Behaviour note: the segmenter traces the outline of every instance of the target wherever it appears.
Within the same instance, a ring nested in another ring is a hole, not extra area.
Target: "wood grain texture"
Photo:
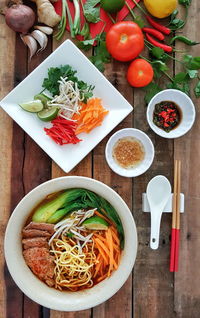
[[[107,141],[110,136],[114,131],[108,136],[95,148],[93,158],[93,177],[98,180],[108,185],[116,191],[125,201],[128,205],[131,211],[132,209],[132,179],[119,176],[111,171],[105,160],[105,146]],[[132,274],[121,289],[110,299],[104,303],[94,308],[93,309],[93,318],[104,318],[108,317],[123,318],[130,318],[132,315]],[[112,84],[118,89],[131,104],[133,104],[133,91],[131,87],[127,83],[125,77],[127,65],[114,61],[113,60],[112,64],[106,66],[105,76],[109,79]],[[132,126],[132,115],[129,115],[126,119],[117,126],[115,130],[130,127]]]
[[[163,215],[161,225],[159,249],[155,250],[150,249],[149,241],[150,239],[150,214],[142,213],[141,206],[141,194],[146,191],[147,185],[151,178],[159,174],[166,176],[172,182],[173,150],[173,143],[171,140],[163,139],[152,132],[149,127],[146,120],[146,106],[140,102],[143,98],[141,91],[135,90],[134,99],[135,108],[134,115],[134,127],[143,130],[151,139],[154,144],[155,150],[155,158],[152,166],[146,173],[134,179],[133,186],[133,195],[134,201],[133,206],[133,210],[138,232],[138,252],[136,262],[134,269],[134,279],[133,283],[134,289],[133,296],[134,318],[146,318],[173,317],[173,276],[169,271],[169,251],[170,243],[169,239],[171,223],[171,214]]]
[[[183,318],[198,318],[200,315],[200,296],[199,279],[200,275],[199,256],[200,236],[199,232],[200,224],[199,211],[200,201],[199,174],[200,160],[200,142],[199,138],[200,130],[200,103],[199,99],[196,99],[192,91],[191,93],[196,110],[196,120],[193,127],[189,133],[175,141],[175,145],[174,154],[176,159],[181,159],[182,163],[182,170],[181,175],[182,181],[181,186],[186,198],[185,214],[181,216],[180,248],[179,267],[179,271],[175,275],[175,300],[174,309],[178,317]],[[190,38],[199,41],[199,33],[200,9],[198,1],[193,1],[189,11],[188,21],[183,33]],[[177,43],[177,48],[185,51],[194,56],[199,56],[199,45],[190,49],[183,44]],[[181,66],[176,62],[176,71],[178,72],[182,70]],[[183,9],[182,11],[182,17],[184,14]],[[176,55],[180,58],[181,54]]]
[[[0,317],[6,317],[7,313],[6,302],[7,304],[7,286],[6,286],[9,281],[7,279],[9,275],[5,266],[4,254],[3,245],[5,229],[10,215],[10,191],[11,169],[12,147],[12,121],[6,113],[1,109],[0,112],[0,133],[1,137],[0,146],[1,150],[0,161],[0,212],[0,227],[1,231],[0,248],[0,282],[1,280],[0,289]],[[15,46],[15,34],[5,25],[3,16],[0,16],[0,59],[1,63],[0,74],[1,81],[0,90],[0,99],[4,97],[13,87],[14,62]],[[1,4],[5,6],[5,1],[2,1]]]

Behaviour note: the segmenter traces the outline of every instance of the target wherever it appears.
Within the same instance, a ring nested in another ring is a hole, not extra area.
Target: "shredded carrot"
[[[94,276],[98,283],[99,282],[101,281],[105,278],[110,276],[112,272],[112,271],[117,269],[119,265],[121,253],[120,246],[120,241],[118,237],[118,234],[114,226],[110,226],[107,230],[102,231],[98,231],[94,234],[92,239],[94,240],[95,246],[95,253],[97,256],[97,262],[94,269]],[[99,212],[100,216],[102,215]]]
[[[74,114],[73,118],[71,119],[75,120],[78,125],[77,129],[76,130],[76,135],[81,133],[84,132],[88,133],[93,129],[96,127],[101,125],[103,121],[105,116],[110,112],[103,108],[102,104],[101,103],[101,99],[97,98],[93,98],[88,100],[87,104],[81,103],[80,104],[81,108],[79,114]]]

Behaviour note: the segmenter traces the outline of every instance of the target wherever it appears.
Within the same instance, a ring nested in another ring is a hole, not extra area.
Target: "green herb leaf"
[[[136,16],[134,20],[135,23],[139,25],[140,28],[143,28],[145,26],[145,22],[144,21],[141,17],[142,16]]]
[[[159,92],[162,90],[156,83],[152,82],[149,85],[144,88],[144,89],[146,92],[144,99],[147,104],[148,104],[153,97],[154,96]]]
[[[192,0],[179,0],[179,4],[180,4],[187,8],[191,5]]]
[[[187,70],[187,73],[191,79],[196,78],[197,78],[198,74],[198,70]]]
[[[174,83],[181,83],[186,79],[187,75],[187,73],[183,72],[179,72],[181,73],[176,74],[174,78]]]
[[[185,21],[181,19],[176,18],[170,22],[170,28],[173,30],[177,30],[183,28],[184,24],[185,26]]]
[[[200,69],[200,57],[194,57],[191,55],[184,55],[183,62],[185,63],[185,67],[188,69],[192,70],[196,70]]]
[[[96,23],[100,21],[100,7],[96,7],[96,5],[100,3],[100,0],[87,0],[85,4],[84,5],[84,15],[87,21],[91,23]]]
[[[105,70],[104,63],[109,63],[111,59],[111,57],[107,49],[106,44],[105,38],[105,34],[103,31],[103,33],[96,37],[97,44],[94,48],[94,55],[90,57],[91,62],[102,72]]]
[[[181,91],[187,94],[188,95],[190,95],[190,92],[189,81],[184,81],[186,82],[180,83],[175,82],[169,83],[167,84],[167,88],[180,90]]]
[[[200,82],[199,80],[196,86],[195,85],[194,91],[195,95],[197,98],[200,97]]]
[[[162,74],[162,72],[166,72],[168,69],[167,65],[165,65],[167,64],[159,60],[158,60],[151,62],[151,63],[154,70],[154,76],[155,78],[159,78]]]
[[[172,12],[171,16],[170,23],[175,19],[179,11],[176,9]]]
[[[52,67],[48,69],[48,77],[44,79],[42,86],[42,87],[46,89],[54,96],[59,94],[59,83],[60,77],[67,77],[69,81],[70,80],[77,83],[78,88],[80,91],[80,93],[83,98],[84,102],[86,102],[88,98],[89,98],[93,96],[92,90],[93,92],[94,87],[78,79],[75,75],[78,71],[73,70],[71,66],[69,65],[63,65],[65,66],[56,67]]]

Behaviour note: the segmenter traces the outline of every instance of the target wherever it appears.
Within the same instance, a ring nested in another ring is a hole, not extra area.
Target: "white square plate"
[[[24,130],[65,172],[69,172],[73,168],[116,126],[131,112],[133,108],[126,100],[83,54],[70,40],[67,40],[61,45],[43,62],[0,102],[2,107]],[[88,134],[83,133],[78,136],[84,141],[74,145],[70,144],[61,146],[56,144],[43,130],[44,127],[50,127],[50,124],[40,121],[36,115],[22,110],[18,104],[23,102],[32,100],[34,96],[40,92],[42,88],[43,79],[47,76],[48,69],[51,67],[57,67],[68,64],[77,71],[77,77],[86,82],[95,86],[94,92],[94,96],[101,98],[104,107],[110,111],[105,118],[101,126],[94,129]]]

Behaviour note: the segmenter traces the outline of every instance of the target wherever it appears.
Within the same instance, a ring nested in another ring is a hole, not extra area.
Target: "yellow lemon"
[[[144,4],[147,10],[155,17],[160,18],[164,18],[168,16],[176,9],[177,5],[177,0],[144,0]]]

